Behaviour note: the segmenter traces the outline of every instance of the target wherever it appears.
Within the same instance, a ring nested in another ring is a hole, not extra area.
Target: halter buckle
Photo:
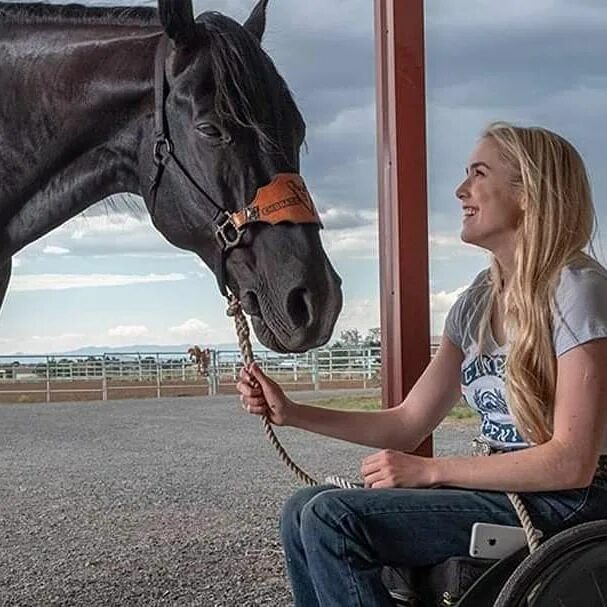
[[[226,251],[237,246],[241,241],[244,231],[242,227],[237,227],[234,222],[232,216],[226,212],[219,220],[217,224],[216,235],[217,238]]]

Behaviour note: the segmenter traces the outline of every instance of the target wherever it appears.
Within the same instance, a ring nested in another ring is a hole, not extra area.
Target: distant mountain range
[[[238,350],[237,343],[213,344],[201,344],[156,345],[134,345],[114,347],[110,346],[88,346],[65,352],[61,352],[62,355],[69,355],[80,356],[87,355],[92,356],[107,353],[123,354],[124,353],[181,353],[186,354],[189,348],[198,345],[202,348],[208,348],[218,350]]]
[[[163,354],[168,353],[174,353],[183,355],[187,355],[187,350],[195,344],[160,345],[138,344],[137,345],[121,346],[117,347],[111,346],[86,346],[74,350],[58,352],[51,352],[45,353],[45,356],[61,357],[78,356],[99,356],[105,354],[132,354],[136,353],[145,354],[159,353]],[[237,351],[239,346],[235,343],[229,343],[213,344],[199,343],[200,348],[208,348],[216,350],[229,351]],[[13,358],[26,357],[30,358],[31,354],[20,352],[8,355],[3,355],[2,358]],[[254,351],[266,351],[268,349],[258,344],[253,344]],[[33,355],[34,357],[38,358],[42,355]]]

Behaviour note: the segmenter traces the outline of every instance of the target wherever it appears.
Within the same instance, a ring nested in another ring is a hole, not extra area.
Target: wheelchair
[[[434,566],[416,570],[402,570],[385,567],[383,573],[384,582],[392,597],[396,607],[607,607],[607,519],[577,525],[545,539],[533,554],[526,547],[501,560],[492,561],[460,557],[455,557]]]

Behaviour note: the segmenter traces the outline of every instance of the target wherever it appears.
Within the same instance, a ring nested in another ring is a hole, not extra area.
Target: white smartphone
[[[469,551],[470,555],[475,558],[492,559],[501,559],[506,557],[515,552],[527,544],[526,536],[522,527],[508,526],[478,522],[473,524],[472,528]]]

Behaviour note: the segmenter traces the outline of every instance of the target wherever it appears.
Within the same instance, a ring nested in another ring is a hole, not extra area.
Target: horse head
[[[320,220],[299,174],[299,155],[306,127],[286,84],[261,46],[265,25],[267,0],[260,0],[244,25],[218,13],[206,12],[194,19],[190,0],[160,0],[159,13],[164,33],[156,54],[155,105],[154,129],[148,127],[140,143],[140,183],[152,184],[141,191],[155,226],[173,245],[195,252],[213,271],[224,294],[228,288],[240,299],[260,342],[273,350],[299,352],[327,343],[342,305],[341,281],[327,258],[319,236]]]

